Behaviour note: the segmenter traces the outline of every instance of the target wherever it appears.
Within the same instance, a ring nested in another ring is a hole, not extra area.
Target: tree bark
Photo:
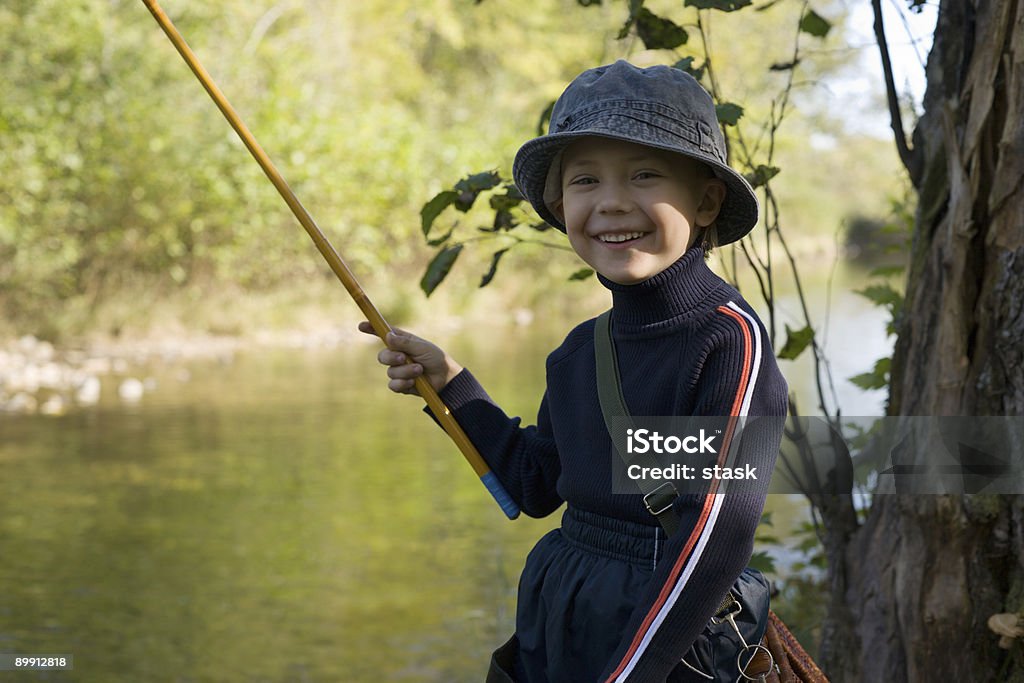
[[[892,361],[889,416],[1024,416],[1024,49],[1024,0],[942,0],[928,67],[925,112],[914,133],[914,147],[924,163],[904,308]],[[863,525],[849,538],[843,566],[832,570],[846,579],[844,600],[849,613],[830,618],[853,621],[832,627],[831,633],[856,634],[823,650],[824,665],[833,681],[1024,681],[1020,640],[1014,645],[1017,657],[997,647],[998,637],[985,626],[990,614],[1024,610],[1024,503],[1021,496],[876,494]],[[914,466],[927,466],[928,449],[917,449]]]

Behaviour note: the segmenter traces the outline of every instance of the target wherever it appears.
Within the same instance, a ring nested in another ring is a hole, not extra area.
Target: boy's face
[[[563,221],[571,244],[580,257],[603,276],[618,284],[636,284],[660,272],[679,259],[694,242],[701,229],[714,221],[725,195],[725,185],[706,171],[703,165],[686,157],[629,142],[585,136],[565,149],[562,160],[562,198],[551,207]]]

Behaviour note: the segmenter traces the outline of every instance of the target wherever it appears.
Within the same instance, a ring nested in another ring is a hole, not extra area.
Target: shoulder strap
[[[612,425],[614,417],[626,418],[627,423],[632,427],[631,418],[622,393],[620,376],[611,331],[611,309],[597,317],[595,328],[595,353],[598,395],[605,424],[616,451],[626,466],[659,467],[659,463],[649,454],[628,453],[615,438]],[[670,481],[659,483],[655,480],[637,478],[636,483],[643,494],[645,507],[656,517],[668,536],[673,536],[679,527],[679,521],[671,505],[678,497],[678,491]]]

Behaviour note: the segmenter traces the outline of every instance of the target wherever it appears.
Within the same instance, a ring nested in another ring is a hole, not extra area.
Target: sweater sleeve
[[[438,393],[471,441],[510,495],[526,515],[533,517],[543,517],[555,511],[563,502],[556,490],[556,485],[561,469],[548,406],[547,391],[542,399],[536,425],[521,427],[521,418],[507,416],[501,408],[495,404],[469,370],[464,369]],[[423,409],[437,421],[430,408]]]
[[[787,386],[777,366],[763,326],[751,312],[731,302],[716,309],[714,342],[705,360],[698,382],[694,416],[722,416],[725,427],[720,453],[727,454],[735,447],[737,461],[757,467],[757,482],[744,481],[742,490],[720,493],[721,482],[712,481],[705,493],[681,495],[674,507],[680,518],[680,530],[668,541],[645,596],[634,611],[623,638],[600,680],[610,683],[664,681],[697,638],[752,555],[754,532],[760,520],[771,474],[778,453],[787,405]]]

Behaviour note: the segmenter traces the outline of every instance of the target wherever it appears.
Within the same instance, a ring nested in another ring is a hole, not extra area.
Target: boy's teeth
[[[638,238],[643,236],[643,233],[639,232],[631,232],[633,233],[617,234],[608,234],[600,235],[599,239],[604,242],[622,242]]]

